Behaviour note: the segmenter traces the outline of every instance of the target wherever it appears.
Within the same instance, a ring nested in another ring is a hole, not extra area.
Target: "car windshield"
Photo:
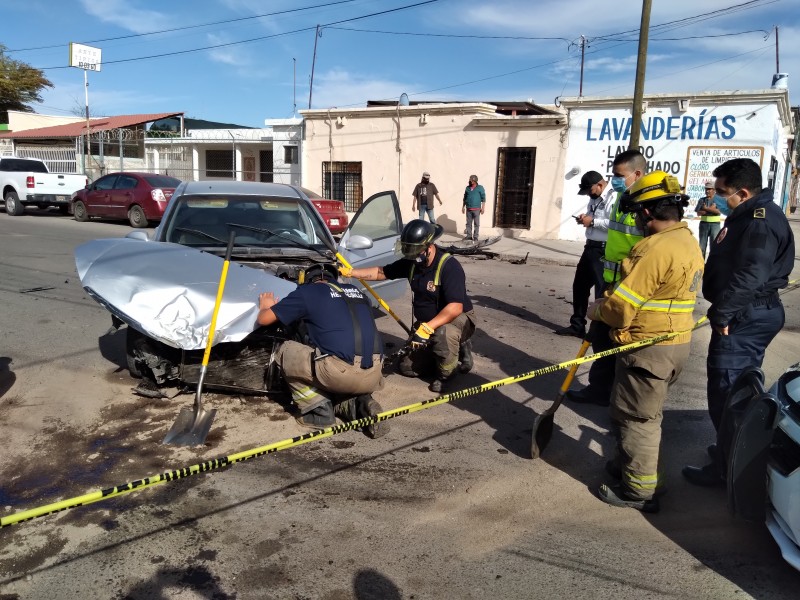
[[[172,177],[159,175],[148,175],[143,178],[153,187],[156,188],[176,188],[181,182],[180,180]]]
[[[319,252],[328,248],[331,242],[326,227],[307,203],[296,199],[230,195],[196,196],[187,195],[180,197],[163,226],[165,241],[195,247],[225,247],[231,230],[236,234],[235,245],[237,249],[244,247],[269,249],[290,248],[296,251],[311,250]]]

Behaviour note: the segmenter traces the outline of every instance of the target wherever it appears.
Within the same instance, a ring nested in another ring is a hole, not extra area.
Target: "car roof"
[[[307,198],[296,187],[287,184],[225,180],[186,181],[182,194],[226,194],[249,195],[295,198],[303,201]]]
[[[165,175],[157,173],[148,172],[130,171],[114,171],[105,174],[102,176],[119,175],[132,175],[142,177],[150,177],[154,176],[161,177],[169,177],[175,179],[180,180],[180,178],[169,175]]]

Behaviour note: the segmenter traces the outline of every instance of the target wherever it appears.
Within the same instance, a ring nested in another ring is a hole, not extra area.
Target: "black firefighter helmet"
[[[414,260],[427,249],[430,244],[431,244],[443,234],[443,228],[440,224],[435,224],[419,219],[414,219],[405,225],[401,234],[399,242],[399,249],[404,258]]]

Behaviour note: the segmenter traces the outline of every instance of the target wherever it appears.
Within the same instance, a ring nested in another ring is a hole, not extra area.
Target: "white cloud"
[[[135,33],[146,33],[162,27],[164,23],[171,21],[164,13],[146,9],[140,9],[133,6],[131,0],[81,0],[84,10],[89,14],[106,23],[112,23]]]
[[[371,78],[366,75],[353,74],[343,69],[336,68],[325,72],[315,74],[312,104],[313,108],[328,107],[365,106],[367,100],[396,100],[404,91],[410,94],[412,90],[425,88],[420,83],[402,82],[379,78]],[[412,97],[412,100],[421,100],[421,97]],[[437,98],[444,97],[437,94]]]

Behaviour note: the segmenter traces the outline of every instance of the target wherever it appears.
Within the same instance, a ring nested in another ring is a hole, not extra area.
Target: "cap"
[[[604,177],[599,173],[595,171],[588,171],[582,176],[579,187],[578,195],[588,195],[590,192],[590,188],[596,184],[604,180]]]
[[[477,175],[473,175],[475,174],[469,176],[469,180],[477,182],[478,180],[478,179]]]
[[[715,189],[714,182],[710,181],[706,181],[705,185],[705,189]]]
[[[426,172],[423,172],[422,177],[423,178],[430,178],[430,173]]]

